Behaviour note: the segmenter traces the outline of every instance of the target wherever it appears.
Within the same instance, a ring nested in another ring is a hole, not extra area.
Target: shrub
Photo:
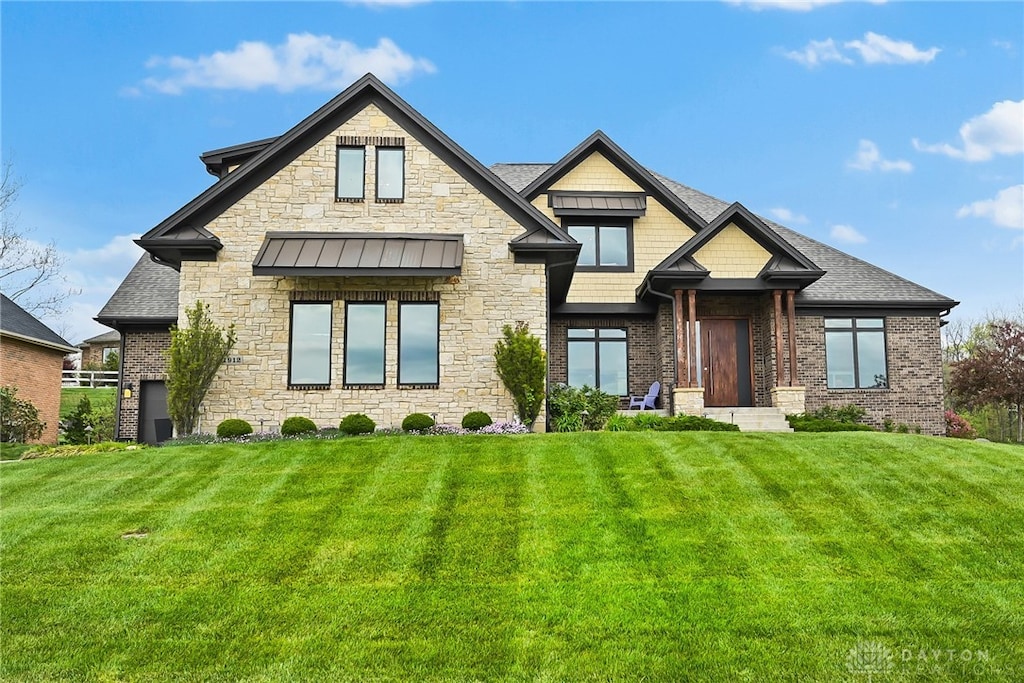
[[[429,429],[435,425],[435,421],[428,415],[421,413],[412,413],[403,420],[401,428],[405,431],[424,431]]]
[[[666,419],[660,415],[654,413],[640,412],[632,418],[638,430],[654,430],[659,429]]]
[[[947,410],[945,413],[946,436],[954,438],[971,439],[976,438],[977,433],[969,421],[952,410]]]
[[[9,387],[0,387],[0,441],[7,443],[12,442],[22,443],[39,438],[42,434],[45,424],[39,420],[39,410],[29,401],[16,398],[17,387]]]
[[[539,338],[529,333],[526,323],[519,323],[514,330],[508,325],[503,326],[503,338],[496,343],[494,355],[498,374],[506,388],[512,395],[517,416],[524,424],[531,425],[537,419],[544,396],[544,387],[547,370],[546,356]]]
[[[92,432],[94,432],[91,402],[87,396],[82,396],[77,406],[65,422],[64,437],[67,444],[85,444],[94,440]]]
[[[283,421],[280,432],[284,436],[289,436],[317,432],[317,427],[309,418],[298,416],[292,416]]]
[[[223,421],[217,426],[216,435],[220,438],[230,438],[243,436],[253,433],[253,429],[250,423],[244,420],[235,418],[237,419],[227,419]]]
[[[170,329],[171,338],[170,347],[166,352],[167,362],[167,398],[168,412],[179,435],[188,435],[193,433],[199,417],[199,408],[214,379],[219,368],[226,359],[236,340],[233,323],[224,330],[215,324],[209,313],[209,306],[197,301],[193,307],[186,310],[188,326],[183,328],[173,324]]]
[[[636,423],[633,417],[617,413],[610,416],[604,428],[608,431],[616,432],[627,431],[636,431],[637,427]]]
[[[376,428],[376,423],[370,418],[364,414],[350,414],[343,418],[339,425],[339,429],[342,433],[350,435],[356,435],[373,433]]]
[[[486,412],[480,411],[473,411],[466,414],[461,421],[461,425],[463,429],[475,431],[492,424],[492,419]]]
[[[832,432],[855,431],[874,431],[873,428],[867,425],[834,420],[817,418],[812,415],[787,415],[786,418],[792,428],[798,432]]]
[[[740,431],[737,425],[698,416],[684,415],[668,418],[662,418],[659,424],[653,428],[657,431]]]
[[[852,424],[857,423],[861,423],[866,414],[867,410],[854,404],[848,404],[843,406],[837,407],[826,405],[807,415],[810,417],[822,420]]]
[[[552,388],[548,396],[548,408],[556,431],[578,431],[582,430],[595,431],[602,430],[610,417],[616,413],[619,401],[618,397],[588,386],[580,388],[559,384]]]

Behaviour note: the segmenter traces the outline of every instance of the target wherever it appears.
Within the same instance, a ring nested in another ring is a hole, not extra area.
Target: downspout
[[[551,385],[550,366],[551,332],[551,300],[550,295],[546,297],[546,346],[548,358],[546,373],[546,385],[549,389]],[[557,267],[571,266],[575,266],[578,258],[578,254],[570,260],[567,260],[550,263],[545,262],[546,268],[545,273],[548,287],[550,285],[550,270]],[[550,413],[545,396],[545,432],[550,431]]]
[[[645,284],[646,289],[646,293],[668,300],[671,304],[673,320],[672,330],[674,346],[674,354],[672,366],[673,368],[673,380],[674,378],[673,388],[679,385],[678,368],[677,356],[679,352],[679,340],[676,336],[677,325],[675,320],[676,314],[674,297],[668,294],[656,291],[652,288],[649,280]],[[674,406],[671,406],[671,412],[674,413]]]
[[[125,333],[118,329],[120,336],[119,362],[118,375],[118,380],[117,399],[115,403],[114,441],[120,441],[121,435],[121,425],[120,421],[121,413],[121,406],[123,398],[125,355]]]

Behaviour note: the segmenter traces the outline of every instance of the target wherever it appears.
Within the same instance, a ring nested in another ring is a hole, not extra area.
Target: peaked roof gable
[[[655,271],[679,269],[678,261],[696,262],[694,256],[698,251],[729,225],[735,225],[773,256],[762,272],[770,270],[823,274],[813,262],[774,232],[755,215],[738,202],[734,202],[709,224],[653,269]]]
[[[379,107],[382,111],[526,229],[526,233],[543,232],[549,242],[578,248],[571,237],[542,213],[509,188],[491,172],[374,76],[367,74],[287,132],[272,141],[227,175],[141,237],[137,243],[163,260],[172,262],[182,253],[174,251],[176,245],[171,242],[178,232],[200,229],[297,158],[371,103]],[[215,235],[196,239],[193,233],[183,246],[195,249],[205,248],[214,254],[221,246]],[[203,258],[195,253],[183,255],[190,258]]]
[[[654,197],[672,213],[694,231],[699,233],[706,225],[705,221],[690,207],[661,183],[645,168],[638,163],[602,131],[597,130],[560,160],[549,167],[522,190],[521,194],[527,199],[531,201],[544,192],[594,153],[600,153],[626,176],[649,194]]]
[[[51,329],[4,294],[0,293],[0,334],[65,353],[71,353],[79,351]]]

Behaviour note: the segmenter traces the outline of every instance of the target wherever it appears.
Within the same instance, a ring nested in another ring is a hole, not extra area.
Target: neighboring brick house
[[[120,353],[120,335],[115,329],[84,340],[78,347],[81,351],[81,369],[98,368],[103,365],[111,355]]]
[[[335,425],[342,415],[362,411],[387,426],[418,410],[455,423],[469,410],[485,410],[499,420],[513,417],[513,406],[494,369],[493,348],[504,324],[527,323],[549,351],[549,382],[590,383],[623,397],[642,394],[655,379],[665,386],[658,405],[674,413],[701,413],[713,406],[775,406],[788,412],[853,402],[863,405],[876,425],[887,419],[921,426],[927,434],[943,432],[939,321],[956,302],[750,213],[740,204],[727,204],[646,170],[599,131],[554,164],[497,164],[488,170],[375,78],[368,75],[280,137],[215,150],[200,157],[217,182],[137,241],[147,252],[97,318],[124,335],[122,383],[160,382],[169,325],[197,300],[207,303],[216,322],[235,325],[239,342],[202,406],[204,430],[231,416],[277,425],[289,415],[306,415],[322,426]],[[121,401],[119,437],[146,440],[153,434],[137,397]]]
[[[65,356],[78,350],[5,295],[0,294],[0,386],[14,386],[17,390],[17,398],[30,401],[37,409],[45,427],[38,443],[52,444],[57,443],[63,362]]]

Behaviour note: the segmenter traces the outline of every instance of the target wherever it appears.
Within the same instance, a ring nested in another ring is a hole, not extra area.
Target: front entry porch
[[[755,293],[713,294],[692,289],[672,291],[676,382],[672,392],[672,414],[708,415],[716,409],[775,408],[784,415],[804,412],[805,390],[800,384],[797,358],[794,290],[776,290]]]

